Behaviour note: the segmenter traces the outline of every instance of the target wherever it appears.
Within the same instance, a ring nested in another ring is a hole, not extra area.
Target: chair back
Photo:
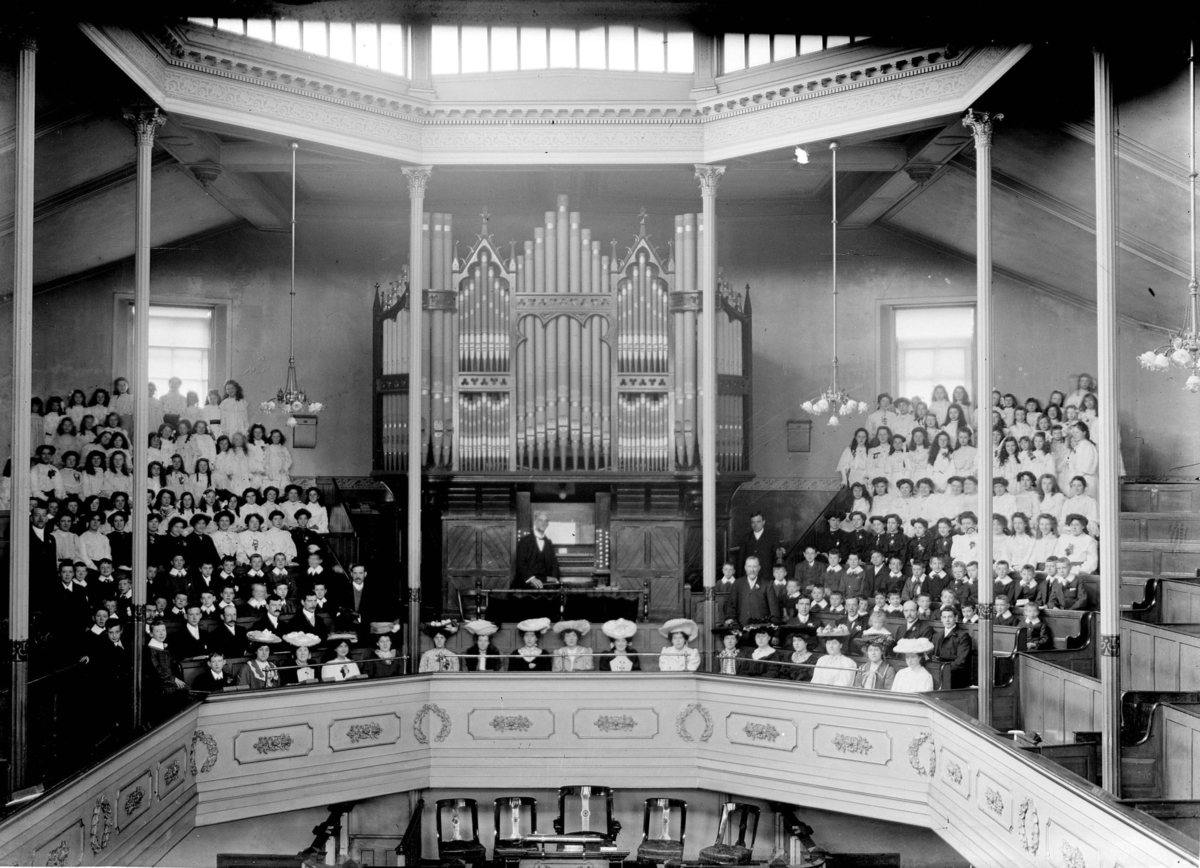
[[[555,821],[556,834],[583,835],[616,840],[621,825],[616,821],[613,806],[613,790],[606,786],[560,786],[558,801],[558,817]],[[603,818],[597,822],[595,815],[598,809],[605,811]],[[572,818],[569,824],[567,820],[569,814]],[[576,827],[568,830],[569,825]]]
[[[508,842],[515,841],[536,833],[537,822],[536,799],[532,797],[514,797],[497,797],[494,802],[494,835],[497,842]]]
[[[666,841],[675,841],[681,845],[685,843],[687,811],[687,802],[681,799],[659,798],[645,799],[643,826],[643,843],[649,840]]]
[[[722,815],[716,841],[717,845],[723,845],[727,843],[726,836],[731,833],[735,823],[737,828],[737,840],[728,843],[752,850],[756,839],[757,829],[760,813],[759,807],[751,804],[736,802],[728,802],[723,805]],[[745,839],[749,830],[749,844]]]
[[[477,802],[473,799],[441,799],[436,802],[437,832],[439,843],[462,842],[478,842]]]

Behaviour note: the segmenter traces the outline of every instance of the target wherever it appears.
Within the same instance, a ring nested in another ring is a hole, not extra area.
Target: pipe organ
[[[701,299],[698,256],[705,229],[701,214],[676,215],[666,258],[645,232],[645,212],[631,246],[619,254],[616,241],[603,246],[562,195],[526,239],[503,250],[488,232],[488,215],[465,257],[459,257],[451,214],[430,213],[423,219],[424,274],[407,274],[376,291],[374,309],[375,389],[374,464],[377,473],[407,473],[408,437],[419,436],[424,472],[472,474],[556,474],[605,471],[639,476],[698,471],[701,437],[714,437],[720,472],[748,471],[747,427],[750,415],[750,299],[717,279],[717,430],[706,435],[700,425],[700,359],[698,327]],[[407,407],[409,337],[413,280],[422,286],[422,430],[408,431]]]

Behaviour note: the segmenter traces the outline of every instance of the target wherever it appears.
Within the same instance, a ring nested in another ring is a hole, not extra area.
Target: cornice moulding
[[[710,162],[832,137],[867,132],[962,111],[1027,52],[1029,46],[971,48],[935,64],[912,63],[888,74],[868,75],[833,67],[814,84],[781,77],[771,89],[737,98],[737,107],[727,107],[732,98],[721,94],[722,111],[713,110],[713,100],[630,101],[624,104],[552,105],[441,104],[437,99],[421,100],[400,91],[373,90],[347,74],[336,81],[318,81],[310,69],[270,70],[239,56],[200,55],[186,40],[164,43],[163,37],[120,28],[82,24],[82,31],[169,113],[290,137],[401,161],[434,164],[561,165],[575,163],[629,164]],[[912,52],[888,52],[888,56],[929,57],[928,48]],[[387,77],[366,69],[372,85]]]

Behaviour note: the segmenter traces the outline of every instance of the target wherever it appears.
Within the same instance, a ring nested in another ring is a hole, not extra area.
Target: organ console
[[[374,302],[374,470],[377,476],[407,475],[409,437],[418,437],[426,483],[441,493],[443,575],[455,576],[453,517],[470,500],[475,516],[515,525],[486,542],[475,533],[475,562],[461,578],[496,577],[504,549],[511,553],[517,539],[516,504],[494,488],[496,482],[538,496],[556,483],[571,482],[577,498],[593,501],[643,483],[659,488],[658,515],[696,522],[701,438],[714,437],[719,471],[727,488],[747,479],[751,344],[749,287],[741,294],[718,276],[716,325],[718,383],[716,431],[702,431],[699,322],[702,298],[698,257],[705,229],[702,214],[676,214],[666,258],[647,233],[644,209],[632,244],[621,254],[614,239],[606,250],[562,194],[526,240],[501,248],[489,232],[489,214],[465,256],[459,256],[452,214],[428,213],[423,219],[423,275],[407,273],[376,290]],[[679,533],[677,563],[654,566],[650,551],[639,568],[609,570],[610,523],[598,522],[594,566],[600,580],[647,579],[646,571],[673,572],[672,581],[682,583],[685,561],[698,559]],[[423,337],[420,384],[408,382],[409,319],[413,314],[413,285],[420,286]],[[643,515],[655,497],[618,496],[613,522],[625,515]],[[408,389],[421,389],[422,430],[408,430]],[[614,561],[622,562],[613,536]]]

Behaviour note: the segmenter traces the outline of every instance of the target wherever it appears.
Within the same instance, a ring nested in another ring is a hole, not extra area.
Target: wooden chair
[[[760,810],[757,806],[738,802],[727,802],[723,806],[721,819],[715,844],[700,851],[699,857],[701,863],[712,865],[745,865],[750,863],[757,832]],[[738,837],[734,843],[726,843],[726,839],[737,817]],[[747,845],[746,838],[748,828],[750,837]]]
[[[614,795],[612,788],[597,786],[566,786],[559,788],[558,803],[558,816],[554,821],[555,832],[559,835],[571,835],[595,838],[601,846],[614,846],[622,825],[616,820],[613,804]],[[567,809],[569,804],[573,809],[577,803],[578,811],[572,810],[572,815],[578,818],[578,829],[567,831]],[[593,813],[597,802],[601,802],[605,815],[602,825],[593,822]]]
[[[445,862],[458,862],[478,866],[482,866],[486,860],[486,850],[479,840],[478,829],[477,804],[474,799],[443,799],[436,802],[436,823],[439,859]],[[469,830],[463,830],[464,822],[469,819],[470,826]],[[446,824],[450,827],[447,836]]]
[[[493,860],[503,866],[515,866],[525,855],[529,848],[522,841],[526,836],[536,834],[537,820],[536,799],[531,797],[501,797],[494,800],[494,837]]]
[[[643,827],[643,837],[637,851],[637,861],[641,863],[656,864],[682,860],[684,851],[687,813],[687,802],[680,799],[653,798],[645,800]],[[673,811],[678,815],[678,837],[672,835],[672,821]]]

